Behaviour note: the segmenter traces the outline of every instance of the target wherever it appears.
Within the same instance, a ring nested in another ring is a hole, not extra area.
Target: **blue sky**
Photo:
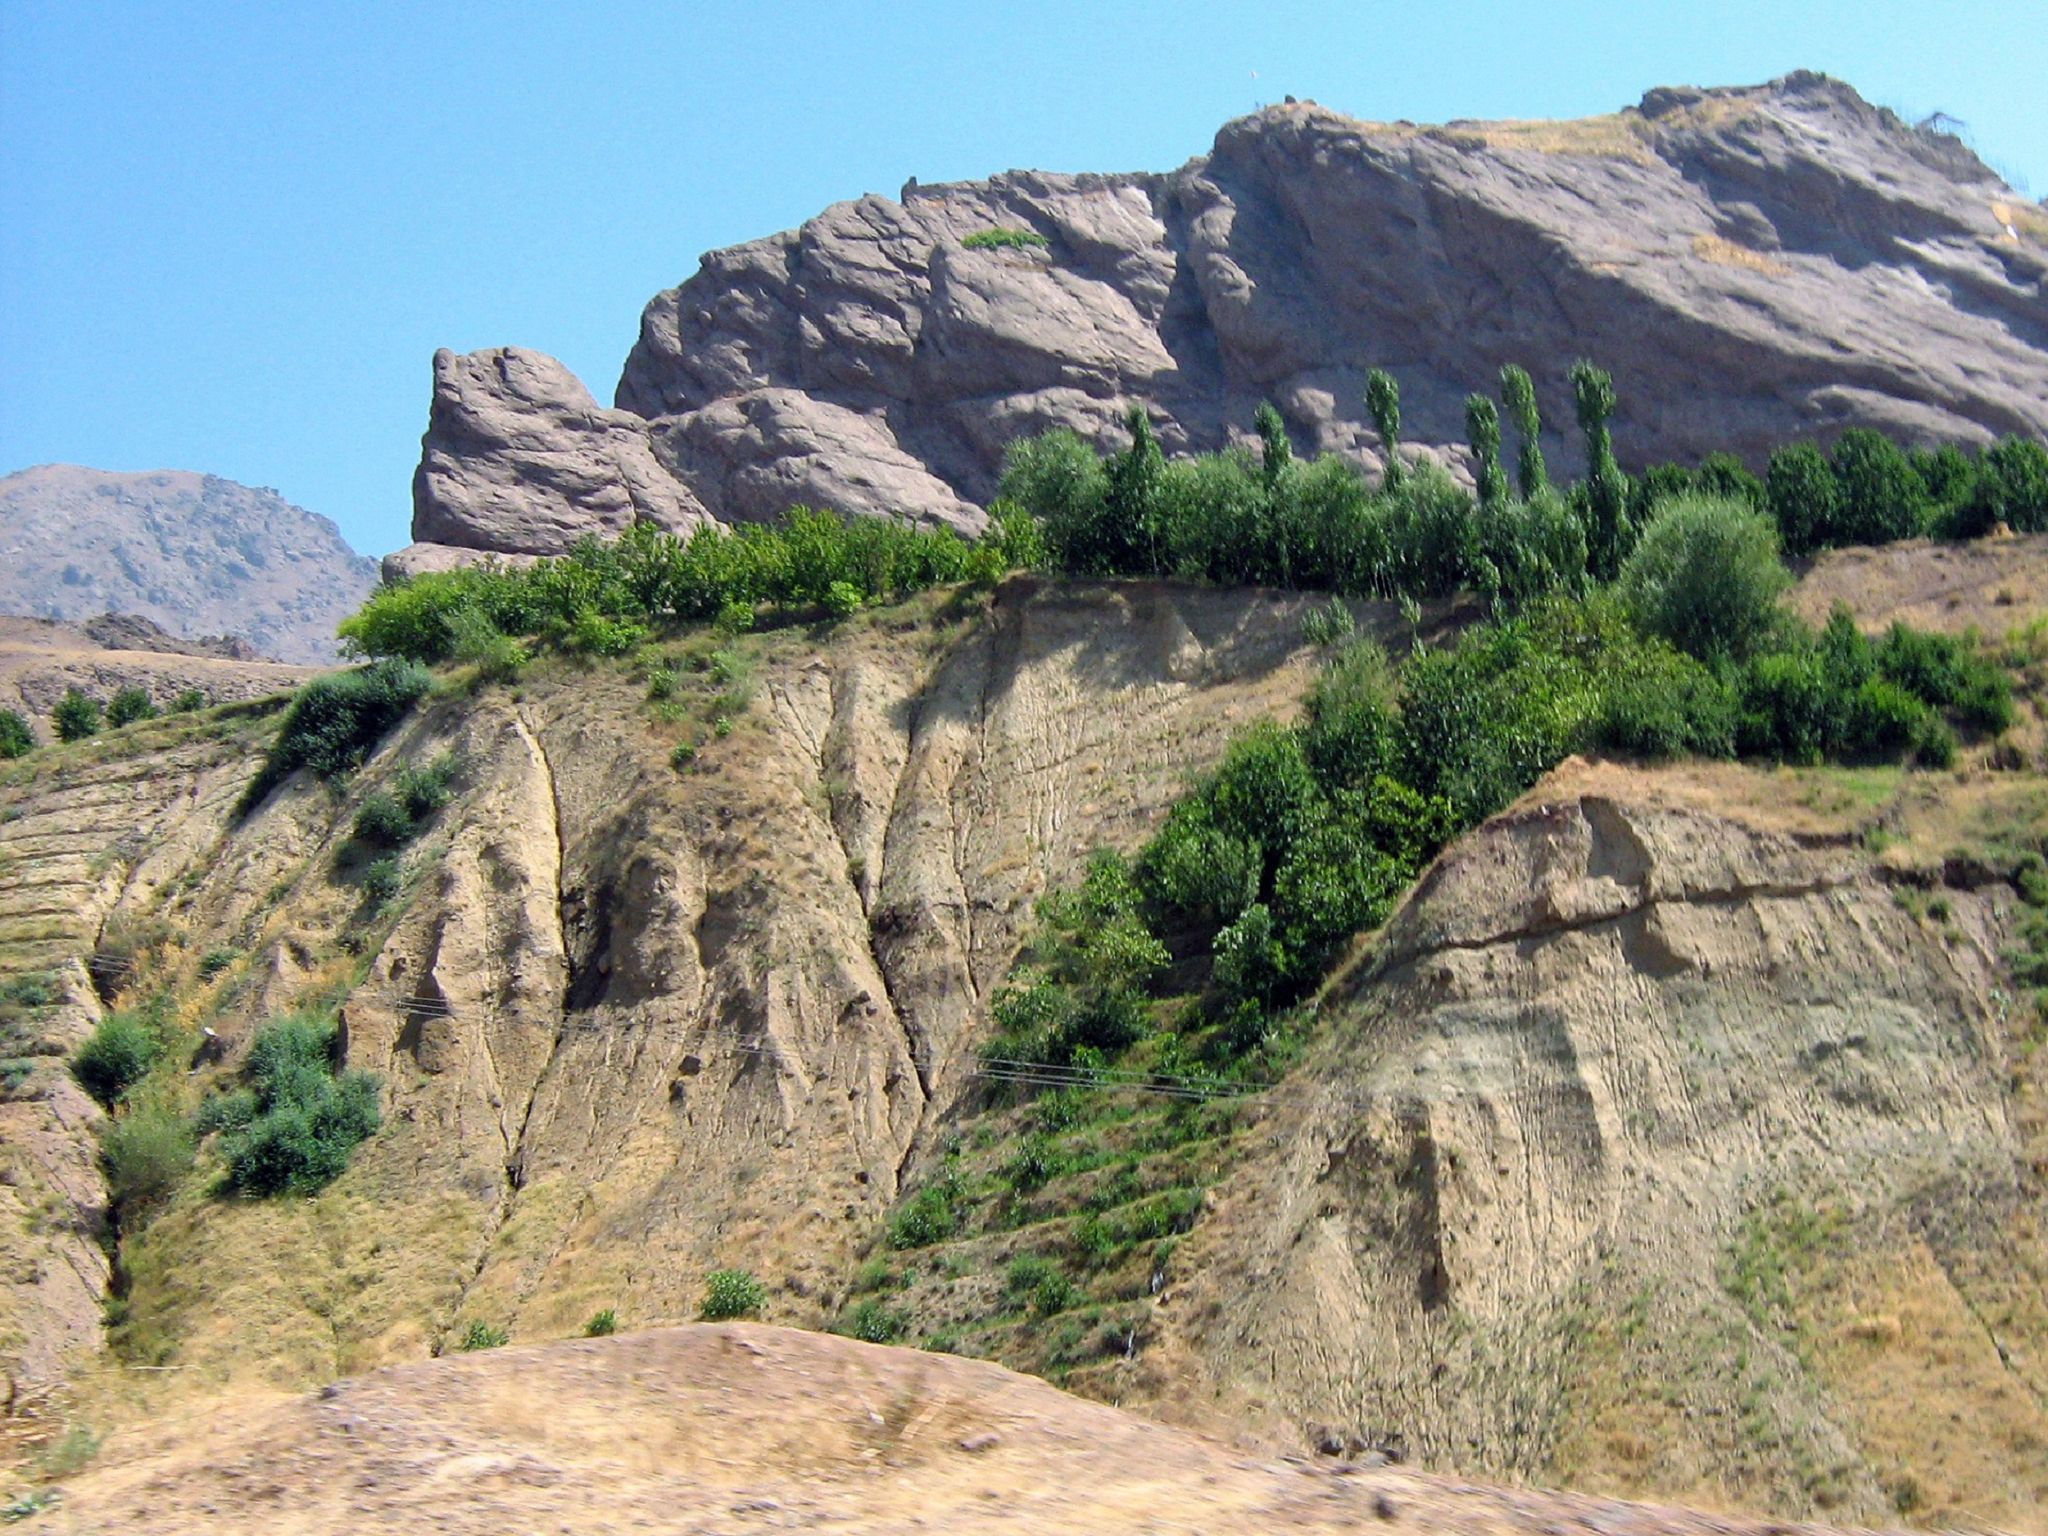
[[[736,4],[172,3],[0,0],[0,472],[57,459],[116,469],[190,468],[266,486],[336,519],[357,547],[378,554],[404,543],[433,348],[519,343],[555,353],[607,403],[646,298],[692,273],[701,251],[795,225],[833,200],[1021,166],[1063,170],[1165,169],[1205,150],[1222,121],[1289,93],[1375,119],[1575,115],[1615,110],[1653,85],[1753,83],[1801,66],[1826,70],[1905,114],[1952,113],[1990,163],[2040,196],[2048,188],[2048,0],[1531,3],[1173,4]]]

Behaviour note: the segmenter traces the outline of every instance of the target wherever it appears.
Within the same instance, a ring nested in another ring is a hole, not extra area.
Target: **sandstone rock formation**
[[[181,638],[230,635],[247,638],[259,654],[290,662],[324,664],[336,659],[336,623],[358,607],[377,579],[374,564],[351,550],[331,521],[284,501],[277,493],[191,472],[114,473],[69,465],[43,465],[0,478],[0,614],[79,620],[110,611],[143,616]]]
[[[1146,404],[1170,452],[1212,448],[1247,430],[1257,401],[1274,400],[1302,445],[1378,461],[1360,397],[1365,370],[1382,364],[1402,381],[1408,436],[1424,445],[1462,442],[1462,399],[1512,360],[1532,368],[1552,429],[1570,427],[1565,367],[1587,354],[1616,374],[1619,450],[1632,465],[1729,448],[1756,461],[1787,437],[1871,424],[1922,442],[2048,430],[2048,213],[2003,184],[1953,137],[1907,125],[1837,81],[1801,73],[1756,89],[1651,91],[1636,108],[1577,123],[1370,124],[1306,103],[1270,108],[1224,126],[1211,154],[1171,173],[1104,176],[1018,172],[835,205],[799,229],[705,256],[699,273],[649,303],[602,435],[609,444],[643,433],[656,461],[700,505],[724,519],[764,518],[799,500],[976,527],[1011,439],[1058,424],[1114,444],[1124,402]],[[468,432],[443,405],[454,372],[498,397],[466,413],[534,421],[527,382],[484,353],[465,363],[439,362],[414,536],[474,548],[541,552],[645,510],[649,469],[635,446],[608,490],[560,491],[551,463],[597,463],[587,411],[518,446]],[[1041,243],[977,249],[966,238],[995,228],[1026,231]],[[441,488],[472,481],[500,488],[486,512]],[[1559,432],[1552,458],[1575,463],[1576,447]]]
[[[424,452],[414,480],[414,547],[387,558],[386,570],[395,575],[436,568],[462,558],[454,550],[526,555],[558,553],[586,533],[614,536],[640,521],[683,533],[705,519],[696,497],[655,463],[642,421],[628,413],[601,408],[564,366],[543,354],[510,347],[459,356],[443,348],[434,358],[434,394]]]

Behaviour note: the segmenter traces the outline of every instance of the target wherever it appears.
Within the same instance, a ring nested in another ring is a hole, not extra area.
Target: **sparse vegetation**
[[[336,1072],[334,1059],[338,1030],[332,1016],[302,1013],[280,1019],[258,1030],[242,1074],[246,1091],[217,1097],[202,1111],[202,1127],[220,1131],[229,1189],[254,1197],[318,1192],[346,1169],[356,1146],[380,1128],[379,1079],[361,1071]]]
[[[509,1343],[509,1332],[506,1328],[491,1324],[481,1319],[472,1319],[466,1326],[455,1347],[460,1352],[474,1352],[499,1348]]]
[[[147,691],[139,686],[128,686],[120,689],[113,695],[106,709],[106,724],[118,728],[135,722],[155,718],[158,712]]]
[[[316,678],[296,693],[265,763],[241,799],[242,810],[254,809],[275,785],[301,767],[327,778],[337,777],[358,767],[383,737],[429,689],[432,679],[423,665],[404,659],[385,659],[355,670]]]
[[[1049,244],[1045,236],[1029,229],[1003,226],[996,226],[970,233],[961,239],[962,248],[976,250],[1001,249],[1043,249]]]
[[[605,1337],[614,1334],[618,1328],[618,1321],[614,1309],[606,1308],[597,1312],[589,1319],[584,1328],[584,1336],[591,1338]]]
[[[154,1019],[141,1012],[126,1011],[106,1014],[71,1059],[73,1077],[104,1107],[112,1109],[124,1093],[146,1076],[163,1051],[163,1042]]]
[[[59,741],[67,743],[83,740],[97,734],[104,723],[104,709],[100,701],[77,688],[69,688],[52,710],[51,723]]]
[[[756,1317],[765,1305],[767,1297],[765,1287],[750,1273],[737,1269],[720,1269],[707,1276],[705,1293],[699,1316],[704,1320],[713,1321]]]

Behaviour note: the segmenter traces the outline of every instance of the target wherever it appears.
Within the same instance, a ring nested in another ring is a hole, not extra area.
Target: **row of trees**
[[[1728,454],[1712,455],[1695,468],[1660,464],[1633,480],[1618,465],[1610,426],[1617,400],[1610,375],[1582,360],[1569,375],[1588,473],[1566,488],[1552,484],[1541,445],[1543,427],[1533,381],[1519,366],[1501,369],[1498,402],[1483,393],[1468,397],[1465,419],[1476,492],[1468,494],[1432,463],[1410,466],[1401,458],[1398,384],[1382,370],[1369,374],[1365,402],[1381,441],[1385,472],[1376,487],[1339,455],[1296,461],[1281,416],[1269,403],[1257,410],[1258,453],[1238,448],[1167,462],[1142,407],[1128,412],[1129,447],[1108,457],[1063,428],[1012,446],[1000,496],[1038,519],[1053,566],[1076,575],[1167,575],[1385,596],[1436,597],[1465,586],[1513,603],[1612,579],[1659,502],[1689,491],[1734,497],[1770,514],[1788,554],[1923,535],[1976,536],[2001,523],[2019,532],[2048,528],[2048,448],[2010,437],[1974,458],[1954,446],[1909,453],[1874,430],[1846,431],[1828,454],[1810,442],[1781,448],[1761,479]],[[1512,478],[1503,457],[1503,410],[1517,440]]]

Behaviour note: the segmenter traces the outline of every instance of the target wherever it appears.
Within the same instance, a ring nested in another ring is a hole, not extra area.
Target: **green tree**
[[[28,720],[17,710],[0,710],[0,761],[21,757],[33,749],[36,744],[34,733]]]
[[[1507,483],[1500,459],[1501,436],[1498,412],[1493,402],[1482,394],[1474,393],[1467,397],[1465,414],[1468,444],[1473,455],[1478,499],[1482,511],[1490,511],[1499,507],[1507,498]]]
[[[1967,534],[1980,534],[2001,523],[2015,532],[2037,532],[2048,528],[2048,449],[2038,442],[2010,435],[1985,452],[1978,468],[1976,482],[1957,522]]]
[[[1778,622],[1778,600],[1791,581],[1780,560],[1777,530],[1766,516],[1740,501],[1695,494],[1666,503],[1646,526],[1617,578],[1617,589],[1628,612],[1639,626],[1702,661],[1741,660],[1770,643]]]
[[[1165,570],[1160,536],[1164,458],[1145,407],[1134,404],[1127,410],[1126,425],[1133,438],[1129,447],[1109,464],[1105,511],[1117,572],[1156,574]]]
[[[60,741],[74,742],[96,735],[103,724],[104,712],[100,701],[72,686],[52,710],[52,724]]]
[[[1383,464],[1382,490],[1392,493],[1400,490],[1405,474],[1398,452],[1401,420],[1398,383],[1387,371],[1375,368],[1368,373],[1365,394],[1366,405],[1380,439]]]
[[[1533,382],[1527,371],[1516,365],[1507,364],[1499,371],[1502,402],[1518,436],[1517,481],[1519,494],[1525,501],[1535,498],[1548,484],[1547,468],[1540,443],[1541,419]]]
[[[109,702],[106,712],[106,724],[117,728],[133,722],[155,718],[157,711],[146,690],[138,686],[128,686],[117,691]]]
[[[1783,446],[1771,455],[1765,476],[1766,506],[1776,524],[1786,552],[1795,556],[1807,554],[1833,541],[1839,521],[1840,492],[1832,468],[1815,443],[1799,442]]]
[[[1295,519],[1291,493],[1292,450],[1283,418],[1271,402],[1261,402],[1255,413],[1255,425],[1261,441],[1260,469],[1264,503],[1262,522],[1273,577],[1281,587],[1294,585],[1294,551]]]
[[[1610,579],[1627,555],[1632,538],[1627,509],[1629,486],[1613,451],[1610,421],[1616,406],[1616,395],[1610,374],[1583,358],[1572,365],[1570,375],[1578,424],[1585,438],[1588,472],[1584,493],[1587,505],[1589,564],[1598,579]]]
[[[1829,461],[1839,493],[1837,536],[1844,543],[1880,545],[1917,535],[1925,529],[1928,501],[1926,488],[1903,451],[1885,435],[1862,427],[1843,432]]]

